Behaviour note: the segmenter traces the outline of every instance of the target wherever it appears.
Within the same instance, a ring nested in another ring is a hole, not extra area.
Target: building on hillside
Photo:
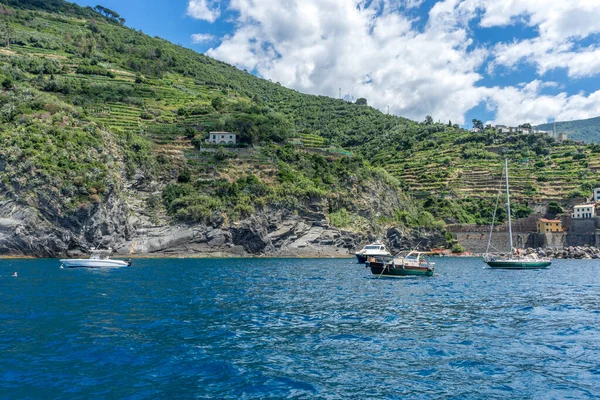
[[[593,192],[593,197],[592,201],[595,202],[600,202],[600,188],[595,188]]]
[[[482,131],[481,129],[474,127],[471,130],[472,133],[478,133]]]
[[[562,222],[561,220],[551,220],[543,218],[537,221],[537,232],[540,233],[557,232],[561,232],[563,231]]]
[[[508,133],[510,132],[510,128],[508,126],[502,125],[496,125],[494,127],[498,133]]]
[[[568,134],[566,133],[558,133],[557,135],[557,139],[562,142],[567,140],[568,138]]]
[[[525,128],[520,126],[516,127],[507,126],[503,125],[497,125],[493,127],[497,130],[498,133],[524,133],[529,134],[533,132],[533,130],[529,128]]]
[[[595,204],[581,204],[583,205],[578,205],[574,206],[573,212],[570,216],[574,219],[579,219],[594,218],[595,216]]]
[[[220,144],[236,144],[237,140],[237,135],[233,133],[229,132],[209,132],[208,140],[207,138],[206,141],[207,143]]]

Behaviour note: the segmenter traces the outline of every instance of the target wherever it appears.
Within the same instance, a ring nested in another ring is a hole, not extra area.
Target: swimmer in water
[[[17,272],[14,272],[12,276],[15,277],[19,276],[18,275]]]

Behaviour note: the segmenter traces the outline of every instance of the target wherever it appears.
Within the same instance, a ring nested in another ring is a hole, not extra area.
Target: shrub
[[[464,246],[459,243],[455,243],[452,247],[451,249],[452,253],[461,253],[465,252],[465,250]]]
[[[343,208],[335,212],[331,213],[328,215],[330,225],[335,227],[342,228],[350,226],[352,222],[350,215],[345,208]]]
[[[2,86],[3,88],[9,90],[7,89],[12,89],[14,86],[12,80],[9,78],[5,78],[2,82]]]

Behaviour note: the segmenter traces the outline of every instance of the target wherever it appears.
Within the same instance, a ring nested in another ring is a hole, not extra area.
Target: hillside
[[[374,168],[361,157],[338,147],[352,142],[354,136],[377,132],[402,119],[383,116],[374,109],[324,97],[303,95],[180,47],[122,26],[121,22],[64,2],[11,2],[0,9],[4,42],[0,52],[1,109],[2,127],[0,134],[0,233],[0,254],[30,254],[52,256],[97,245],[118,247],[121,252],[191,252],[222,254],[337,254],[364,241],[385,236],[400,210],[408,210],[413,221],[436,230],[440,226],[399,190],[397,182],[383,170]],[[241,144],[227,148],[203,143],[208,131],[237,132]]]
[[[426,245],[453,245],[444,234],[445,223],[486,223],[490,219],[503,156],[511,159],[511,179],[516,197],[515,216],[525,216],[532,212],[529,203],[583,196],[598,183],[594,174],[600,167],[599,146],[580,146],[572,142],[558,143],[546,136],[502,135],[490,130],[476,135],[451,124],[420,123],[382,113],[366,105],[299,93],[166,41],[123,26],[124,21],[113,10],[84,8],[58,0],[0,0],[0,83],[0,119],[0,254],[28,254],[52,256],[99,245],[116,247],[120,252],[229,254],[340,255],[370,239],[386,237],[401,248],[425,241]],[[236,132],[240,144],[226,147],[204,143],[210,131]]]
[[[557,133],[567,133],[569,139],[576,141],[583,141],[586,143],[600,143],[600,117],[593,118],[581,120],[556,122],[556,129]],[[538,125],[536,128],[542,130],[553,131],[555,124],[553,123]]]

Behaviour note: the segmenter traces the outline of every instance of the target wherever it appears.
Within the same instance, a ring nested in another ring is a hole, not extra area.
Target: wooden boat
[[[540,269],[547,268],[551,263],[550,258],[540,258],[535,254],[526,255],[513,247],[510,200],[509,190],[508,167],[507,159],[505,159],[505,169],[504,173],[506,182],[506,202],[508,221],[508,232],[510,247],[510,256],[504,256],[494,255],[490,253],[491,241],[495,218],[500,196],[500,191],[497,199],[489,235],[488,244],[484,260],[490,268],[497,269]]]
[[[379,276],[395,277],[412,276],[434,276],[434,263],[427,261],[424,257],[426,252],[410,251],[406,256],[386,257],[369,257],[366,262],[366,267],[371,269],[372,274]]]

